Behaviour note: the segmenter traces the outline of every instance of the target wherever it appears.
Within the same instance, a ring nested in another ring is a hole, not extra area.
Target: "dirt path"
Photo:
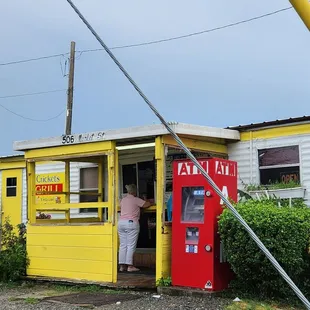
[[[113,299],[113,303],[96,307],[95,308],[99,310],[107,309],[111,310],[116,309],[120,310],[139,309],[161,310],[166,309],[209,309],[207,310],[224,309],[231,302],[221,298],[202,299],[187,297],[182,297],[162,296],[158,297],[151,293],[124,292],[97,290],[90,288],[85,288],[81,290],[80,288],[70,288],[57,286],[39,285],[26,285],[17,287],[0,286],[0,310],[68,310],[81,309],[81,307],[67,304],[45,301],[44,298],[49,298],[57,296],[72,294],[92,294],[100,298],[102,294]],[[127,294],[134,295],[137,299],[126,301],[116,301],[122,298],[122,294]],[[86,308],[94,308],[89,306]]]

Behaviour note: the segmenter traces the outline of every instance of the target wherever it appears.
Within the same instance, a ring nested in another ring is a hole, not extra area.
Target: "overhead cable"
[[[208,33],[228,28],[243,24],[264,18],[292,9],[292,7],[287,7],[281,9],[264,14],[247,19],[217,27],[213,28],[207,29],[200,31],[172,37],[161,39],[150,41],[143,42],[132,44],[116,46],[110,48],[110,50],[119,49],[123,49],[150,45],[162,43],[177,40],[183,39]],[[53,58],[67,55],[70,53],[64,53],[60,54],[57,54],[28,59],[14,61],[10,62],[0,63],[0,66],[4,66],[24,63]],[[75,52],[80,53],[79,57],[84,53],[102,51],[105,49],[100,48],[98,49],[89,49],[77,51]]]

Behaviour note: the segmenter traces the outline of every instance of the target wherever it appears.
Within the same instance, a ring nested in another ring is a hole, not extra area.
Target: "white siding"
[[[258,154],[258,149],[287,146],[292,145],[299,145],[300,161],[300,177],[302,186],[306,188],[306,197],[307,203],[310,207],[310,135],[295,135],[297,136],[282,137],[270,139],[254,139],[252,141],[243,141],[234,143],[228,145],[228,151],[229,159],[237,161],[238,165],[238,187],[243,188],[242,184],[258,184],[260,180],[259,179]],[[250,157],[252,152],[252,158]]]

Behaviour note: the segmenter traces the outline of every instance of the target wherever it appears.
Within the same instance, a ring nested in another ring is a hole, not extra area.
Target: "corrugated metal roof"
[[[14,155],[10,155],[0,156],[0,160],[3,159],[16,158],[20,157],[24,157],[24,155],[22,154],[12,154]]]
[[[271,121],[267,121],[259,123],[253,123],[245,125],[232,126],[225,128],[228,129],[237,130],[241,131],[245,131],[251,129],[256,129],[266,127],[270,127],[274,126],[290,124],[297,123],[306,122],[310,122],[310,116],[303,116],[301,117],[296,117],[292,118],[282,119]]]

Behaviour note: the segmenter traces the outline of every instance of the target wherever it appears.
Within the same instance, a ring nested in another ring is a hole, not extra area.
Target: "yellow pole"
[[[114,224],[112,227],[113,248],[113,252],[112,279],[113,283],[117,283],[117,276],[118,256],[118,243],[117,216],[118,205],[119,191],[119,171],[118,166],[119,168],[118,155],[118,150],[115,149],[114,161],[114,167],[115,165],[114,171],[115,177],[114,175],[115,185],[114,203],[113,212],[114,220]]]
[[[65,203],[70,203],[70,168],[70,161],[65,161],[65,179],[64,190],[66,194],[65,195]],[[68,224],[70,221],[70,209],[69,211],[65,213],[66,221]]]
[[[164,224],[163,220],[164,204],[164,179],[165,159],[163,139],[161,135],[155,139],[155,157],[157,170],[156,171],[156,281],[163,277],[163,236]]]
[[[103,166],[103,159],[101,156],[98,163],[98,194],[99,194],[98,198],[98,202],[103,202]],[[98,216],[101,223],[103,221],[103,217],[102,208],[98,208]]]
[[[35,195],[35,162],[27,162],[27,177],[28,205],[28,219],[30,223],[31,224],[37,223],[36,222],[36,214]]]
[[[310,2],[307,0],[290,0],[290,2],[302,20],[310,32]]]

